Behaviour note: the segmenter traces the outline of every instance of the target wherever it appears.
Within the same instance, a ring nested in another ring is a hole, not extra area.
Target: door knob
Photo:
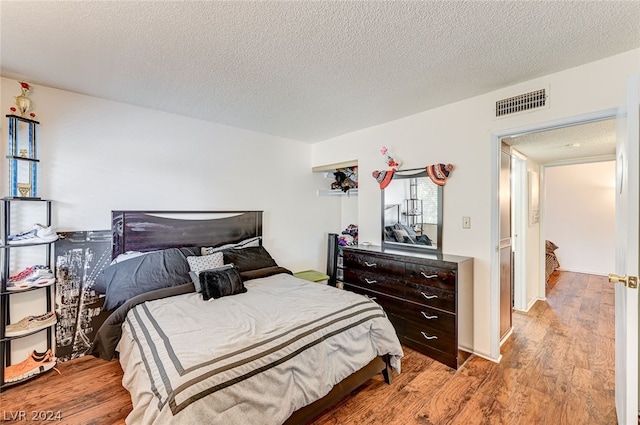
[[[611,272],[608,276],[608,281],[611,283],[622,283],[630,288],[637,288],[637,277],[633,276],[629,276],[623,275],[622,276],[612,273]]]

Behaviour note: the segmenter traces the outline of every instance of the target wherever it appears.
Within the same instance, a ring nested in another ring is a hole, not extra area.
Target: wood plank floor
[[[551,278],[546,301],[538,301],[528,313],[514,313],[515,332],[502,348],[503,359],[499,364],[474,356],[458,371],[454,371],[406,347],[402,373],[395,377],[392,385],[386,385],[380,377],[374,378],[315,421],[314,425],[345,424],[412,424],[433,425],[456,424],[591,425],[616,423],[614,396],[614,291],[605,277],[557,271]],[[84,357],[58,365],[62,375],[52,372],[0,393],[0,411],[6,415],[12,412],[25,411],[29,420],[32,411],[59,411],[64,425],[95,425],[122,424],[131,407],[129,395],[120,385],[122,372],[117,362],[106,362],[90,357]]]

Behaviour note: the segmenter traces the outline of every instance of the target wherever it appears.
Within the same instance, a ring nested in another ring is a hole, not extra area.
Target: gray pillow
[[[168,249],[149,253],[145,255],[126,260],[107,267],[98,275],[94,289],[103,288],[106,294],[104,306],[104,310],[113,310],[134,296],[154,290],[192,282],[189,274],[190,268],[185,256],[179,248]]]

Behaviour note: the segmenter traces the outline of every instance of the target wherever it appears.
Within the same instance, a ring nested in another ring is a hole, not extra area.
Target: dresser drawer
[[[408,328],[411,327],[415,331],[424,332],[428,335],[433,335],[437,336],[439,340],[448,340],[455,341],[456,335],[456,315],[442,311],[429,308],[422,305],[409,302],[405,302],[405,311],[404,316],[408,324]]]
[[[405,289],[405,296],[408,301],[411,301],[431,307],[448,311],[452,313],[456,313],[456,299],[455,292],[445,290],[435,287],[413,283],[414,282],[407,282]]]
[[[344,274],[345,282],[354,286],[359,286],[365,289],[393,296],[400,297],[404,297],[404,285],[401,279],[356,269],[345,269]]]
[[[455,337],[455,329],[447,329],[447,319],[442,318],[442,324],[446,327],[438,328],[433,327],[433,324],[427,325],[425,320],[420,320],[419,317],[405,317],[405,337],[420,344],[425,345],[442,352],[447,353],[455,354],[457,347],[457,343]],[[455,323],[455,318],[452,322]]]
[[[344,282],[344,289],[356,293],[366,296],[380,305],[388,315],[403,316],[404,312],[403,301],[378,292],[367,289],[357,285],[354,285]]]
[[[458,360],[458,353],[451,351],[442,351],[430,345],[414,341],[403,336],[399,336],[400,342],[404,345],[424,354],[452,368],[456,369],[459,367]]]
[[[406,274],[405,274],[407,281],[453,291],[456,291],[456,272],[452,269],[413,263],[406,263]]]
[[[405,264],[404,262],[362,253],[347,250],[343,250],[343,263],[345,268],[362,270],[378,274],[382,274],[404,278],[405,268]]]

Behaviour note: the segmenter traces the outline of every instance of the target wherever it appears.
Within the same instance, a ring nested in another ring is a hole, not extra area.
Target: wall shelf
[[[350,189],[346,192],[345,192],[341,190],[333,190],[329,189],[325,190],[318,190],[317,193],[318,196],[357,196],[358,192],[358,188],[353,188],[355,189]]]

